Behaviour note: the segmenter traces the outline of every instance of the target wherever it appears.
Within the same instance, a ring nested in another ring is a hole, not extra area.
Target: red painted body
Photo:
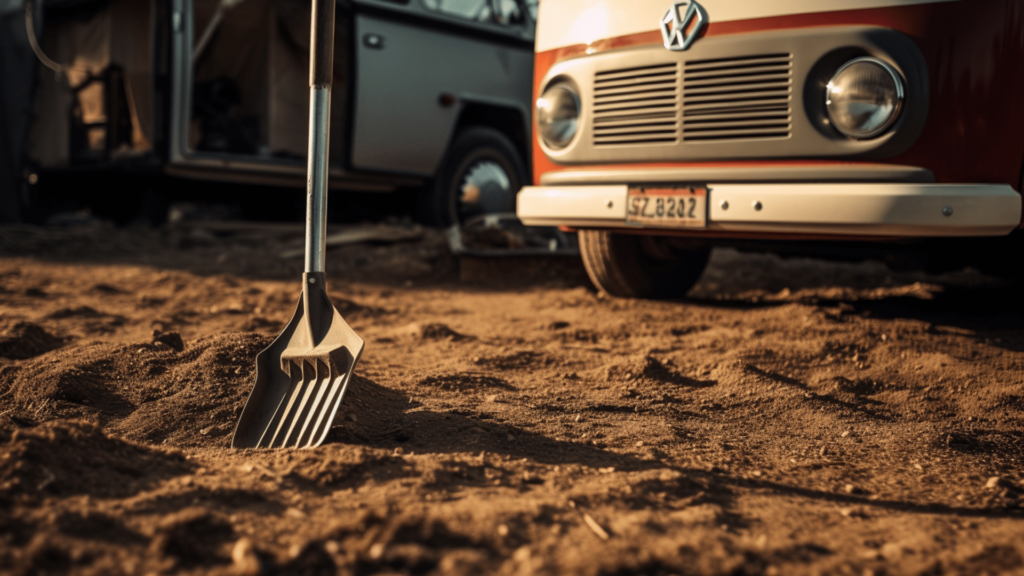
[[[772,30],[845,25],[875,25],[900,31],[916,42],[927,62],[930,79],[930,108],[925,131],[912,147],[900,155],[875,162],[930,168],[939,183],[1008,184],[1020,192],[1024,147],[1024,3],[1017,0],[974,0],[970,1],[875,9],[836,11],[718,23],[711,22],[703,35],[718,36]],[[553,65],[567,58],[630,46],[661,45],[660,30],[650,31],[542,52],[536,55],[534,92],[538,96],[541,81]],[[618,167],[722,165],[735,166],[823,163],[832,164],[841,162],[796,158],[788,161],[764,161],[638,164]],[[534,179],[537,184],[542,173],[564,169],[546,157],[535,138],[533,148]]]

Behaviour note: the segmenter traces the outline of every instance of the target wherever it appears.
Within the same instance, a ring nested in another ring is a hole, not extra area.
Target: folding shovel
[[[325,244],[330,104],[335,16],[335,0],[312,0],[310,83],[310,112],[305,261],[302,297],[290,322],[270,346],[258,355],[256,382],[243,410],[232,440],[232,447],[312,447],[320,445],[327,436],[365,343],[345,321],[327,297],[325,279]]]

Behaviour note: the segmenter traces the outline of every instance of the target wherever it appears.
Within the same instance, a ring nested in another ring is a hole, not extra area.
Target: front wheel
[[[465,129],[456,135],[428,193],[423,196],[420,209],[422,219],[429,224],[442,227],[447,227],[483,214],[514,212],[516,194],[526,181],[526,172],[524,164],[514,144],[503,133],[491,128],[478,126]]]
[[[618,234],[599,230],[581,230],[578,235],[582,259],[588,274],[595,286],[613,296],[640,298],[662,298],[683,297],[699,279],[708,261],[710,250],[706,248],[690,248],[673,245],[672,239],[645,235]]]

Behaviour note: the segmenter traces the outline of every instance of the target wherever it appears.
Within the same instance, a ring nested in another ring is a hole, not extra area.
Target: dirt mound
[[[170,333],[158,335],[154,343],[128,344],[110,344],[94,343],[62,350],[30,363],[15,373],[10,388],[14,403],[11,416],[24,424],[62,418],[82,418],[98,422],[107,429],[131,439],[191,446],[226,442],[223,438],[231,429],[253,384],[256,354],[269,344],[269,338],[255,334],[229,334],[203,338],[185,345],[182,352],[175,351],[181,336]]]
[[[59,350],[23,365],[11,382],[10,389],[13,400],[13,416],[36,422],[62,418],[77,418],[96,420],[102,415],[110,416],[123,415],[131,404],[121,387],[116,385],[117,375],[136,377],[135,370],[124,370],[130,366],[117,366],[118,362],[126,363],[125,358],[135,358],[136,350],[129,346],[94,343]]]
[[[348,299],[343,298],[331,297],[331,302],[337,309],[342,316],[346,318],[374,318],[391,313],[390,311],[382,308],[358,303]]]
[[[64,339],[54,336],[38,325],[30,322],[19,322],[0,335],[0,357],[12,359],[25,359],[37,356],[60,347],[64,344]]]
[[[444,390],[475,391],[490,389],[515,390],[516,388],[503,379],[483,374],[464,373],[424,377],[417,384],[422,387],[439,388]]]
[[[184,351],[184,342],[179,333],[173,332],[163,333],[158,330],[154,332],[154,345],[162,344],[178,352]]]
[[[243,333],[206,337],[189,344],[168,368],[167,373],[161,380],[164,393],[160,397],[144,403],[122,420],[112,423],[110,429],[129,438],[179,446],[225,445],[255,380],[255,356],[271,343],[269,337]]]
[[[98,318],[107,315],[88,306],[77,306],[79,307],[65,308],[60,309],[49,314],[47,317],[51,319],[61,319],[77,317],[90,318]]]
[[[180,454],[142,447],[108,435],[91,423],[79,421],[57,421],[30,428],[16,431],[7,443],[0,446],[0,460],[9,463],[0,468],[0,499],[9,500],[36,499],[46,495],[66,496],[76,494],[89,494],[95,497],[126,497],[169,477],[187,473],[191,469]]]
[[[610,367],[606,371],[607,379],[611,381],[623,381],[638,383],[686,385],[691,386],[698,385],[698,382],[679,373],[677,369],[670,363],[649,355],[641,355],[633,358],[628,362]]]
[[[428,323],[426,324],[413,324],[409,326],[409,330],[415,337],[426,340],[444,340],[449,339],[453,341],[458,341],[473,338],[457,332],[446,325],[441,323]]]
[[[515,352],[491,357],[473,359],[475,364],[501,370],[530,369],[538,367],[548,366],[554,363],[551,358],[543,354],[527,350],[524,350]]]

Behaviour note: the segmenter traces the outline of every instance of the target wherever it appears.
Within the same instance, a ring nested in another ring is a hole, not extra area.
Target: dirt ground
[[[298,297],[301,257],[280,257],[302,243],[298,230],[216,232],[201,228],[122,229],[97,224],[67,228],[0,228],[0,573],[7,574],[730,574],[1024,574],[1024,312],[1018,291],[971,271],[940,277],[892,273],[879,263],[839,264],[719,251],[689,299],[669,302],[617,300],[592,291],[576,260],[456,260],[441,235],[428,230],[419,242],[341,247],[327,254],[331,299],[368,344],[327,444],[312,450],[239,451],[228,448],[234,424],[254,380],[254,358],[290,317]]]

